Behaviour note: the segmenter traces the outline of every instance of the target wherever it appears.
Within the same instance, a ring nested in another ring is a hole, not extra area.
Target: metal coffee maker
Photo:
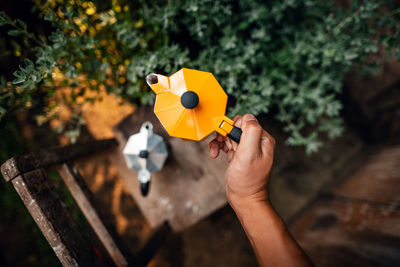
[[[123,154],[126,162],[129,168],[138,172],[138,178],[140,182],[141,195],[146,196],[149,192],[151,177],[151,173],[161,170],[168,156],[167,148],[163,138],[160,136],[153,133],[153,127],[152,123],[147,121],[143,123],[139,132],[130,136],[123,150]]]

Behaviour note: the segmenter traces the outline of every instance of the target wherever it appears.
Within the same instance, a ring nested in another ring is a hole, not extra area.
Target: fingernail
[[[242,118],[241,118],[237,120],[236,121],[234,124],[234,126],[239,127],[241,127],[242,122]]]
[[[228,140],[226,140],[225,143],[230,151],[232,148],[232,144],[230,139]]]
[[[213,146],[210,150],[210,155],[213,159],[215,157],[217,153],[217,149],[214,147]]]
[[[243,121],[257,121],[257,119],[254,115],[250,114],[246,115],[245,115],[243,119],[245,120]]]

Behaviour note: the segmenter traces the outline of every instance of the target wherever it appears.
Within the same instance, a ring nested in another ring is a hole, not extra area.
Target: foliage
[[[17,263],[21,266],[27,265],[30,266],[60,266],[59,261],[35,222],[18,195],[11,182],[5,182],[1,174],[0,175],[0,206],[3,210],[0,214],[0,221],[5,223],[1,226],[14,222],[13,223],[9,230],[7,235],[1,237],[7,240],[15,240],[19,241],[16,251],[22,256]],[[28,152],[36,141],[30,138],[28,140],[19,134],[24,129],[14,121],[6,121],[2,123],[2,128],[0,132],[0,140],[2,140],[2,145],[0,151],[0,163],[4,163],[8,159],[16,155],[22,155]],[[77,206],[76,202],[60,177],[57,171],[53,170],[48,170],[48,176],[50,181],[55,187],[62,200],[80,229],[89,229],[85,218]],[[1,232],[6,233],[5,227]],[[17,237],[13,236],[18,233]],[[43,131],[46,129],[39,129]]]
[[[19,266],[59,266],[59,262],[48,243],[16,192],[11,182],[6,183],[0,173],[0,176],[0,203],[1,211],[0,216],[0,221],[3,222],[2,236],[3,242],[13,240],[14,243],[18,242],[18,246],[15,249],[17,255],[23,255],[19,260]],[[4,121],[0,133],[0,139],[2,142],[0,152],[0,163],[2,163],[14,155],[21,155],[28,152],[23,148],[33,140],[26,140],[18,133],[23,130],[13,121]],[[10,243],[11,248],[13,247]]]
[[[30,33],[25,23],[20,20],[13,20],[4,13],[0,13],[0,25],[9,25],[9,36],[21,36],[25,44],[36,51],[36,56],[24,59],[24,64],[14,73],[15,78],[11,84],[3,79],[0,97],[0,116],[15,108],[35,104],[31,96],[39,90],[50,98],[60,84],[76,88],[71,91],[70,101],[83,96],[86,89],[95,90],[105,89],[134,103],[152,103],[154,97],[144,83],[144,76],[152,71],[170,74],[184,66],[212,72],[227,92],[235,101],[230,110],[231,114],[250,112],[255,114],[269,113],[282,123],[283,129],[289,133],[288,145],[305,145],[307,153],[316,152],[321,145],[321,133],[326,133],[331,139],[340,136],[343,130],[340,112],[342,105],[339,99],[345,74],[353,68],[363,72],[377,72],[372,55],[384,50],[389,58],[398,58],[400,51],[398,46],[399,34],[399,13],[394,0],[376,1],[372,0],[352,1],[349,8],[336,7],[334,1],[302,0],[263,1],[259,0],[235,1],[224,0],[162,1],[90,1],[71,0],[66,2],[57,0],[38,6],[44,14],[43,18],[52,24],[54,31],[47,37]],[[58,82],[57,77],[62,77],[62,82]]]

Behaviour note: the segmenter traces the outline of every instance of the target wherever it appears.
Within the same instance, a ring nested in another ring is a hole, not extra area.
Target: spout
[[[152,84],[157,84],[158,82],[158,80],[157,75],[152,73],[152,74],[147,75],[146,77],[146,81],[149,86],[154,85]]]
[[[169,90],[170,89],[170,85],[169,78],[166,76],[152,73],[146,76],[146,81],[149,86],[154,92],[154,93],[159,94]]]
[[[142,133],[145,137],[146,140],[151,136],[153,135],[153,124],[149,121],[147,121],[143,123],[140,129],[140,133]]]

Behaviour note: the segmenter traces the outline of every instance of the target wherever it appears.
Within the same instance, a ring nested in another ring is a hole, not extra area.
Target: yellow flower
[[[81,32],[85,32],[86,31],[88,27],[87,24],[83,24],[79,26],[79,27],[81,31]]]
[[[126,4],[123,8],[123,9],[125,12],[129,10],[129,6],[127,5]]]
[[[123,65],[119,65],[118,68],[119,72],[121,73],[125,73],[125,66]]]
[[[91,28],[90,26],[89,31],[90,36],[94,36],[96,32],[94,28],[92,26]]]
[[[133,26],[136,28],[141,28],[142,27],[144,23],[143,24],[143,19],[141,19]]]
[[[86,9],[86,14],[89,15],[93,15],[96,11],[94,7],[90,7]]]
[[[121,76],[120,78],[119,76],[119,83],[121,83],[121,84],[125,83],[126,80],[125,77]]]
[[[56,12],[57,14],[60,18],[64,18],[64,14],[61,10],[61,8],[59,8],[59,10],[58,8]]]
[[[115,6],[114,10],[119,13],[120,11],[121,13],[121,6],[117,5],[118,6]]]
[[[116,18],[115,17],[111,17],[109,20],[110,25],[111,24],[114,24],[116,22]]]
[[[73,20],[76,25],[80,26],[82,21],[82,19],[77,17],[74,17]]]

